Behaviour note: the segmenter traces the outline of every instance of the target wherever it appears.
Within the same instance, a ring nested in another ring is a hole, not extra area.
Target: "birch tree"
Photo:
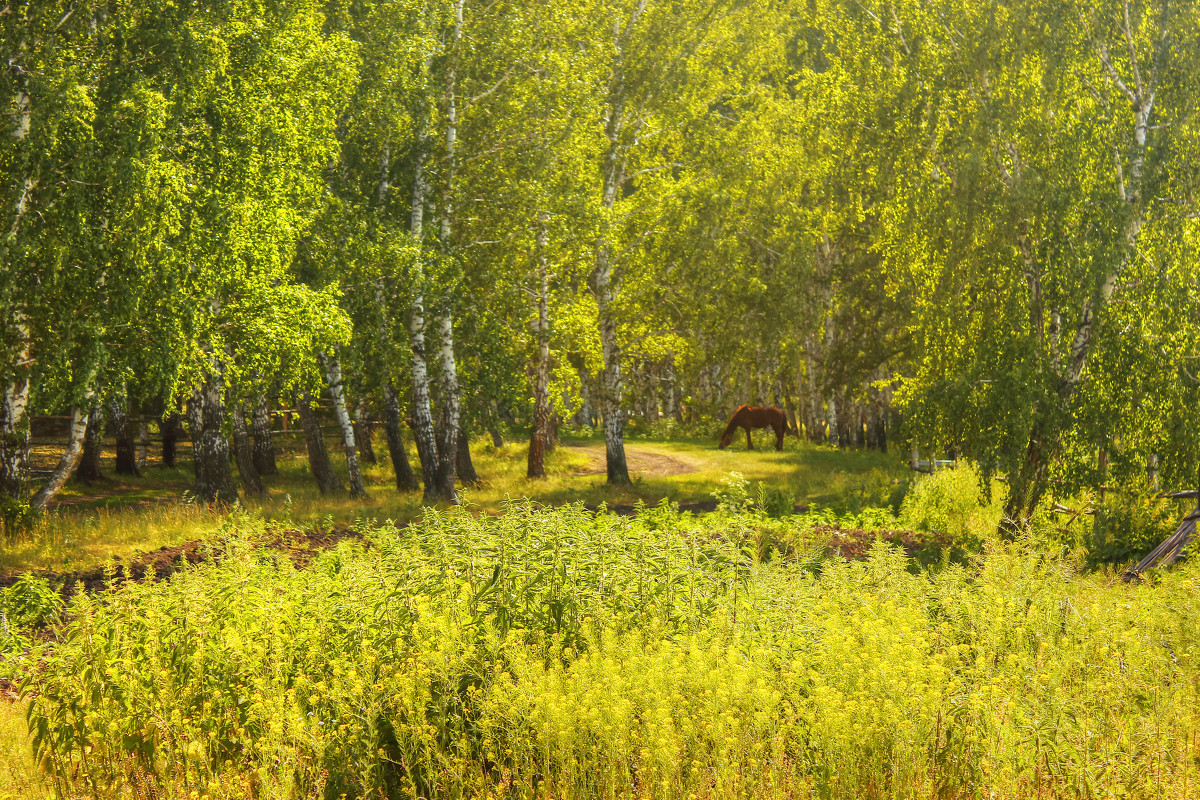
[[[0,468],[0,518],[13,518],[43,508],[78,461],[80,426],[74,424],[65,458],[30,503],[26,458],[30,414],[42,404],[57,403],[86,411],[111,339],[111,329],[128,319],[128,295],[140,288],[139,277],[114,255],[107,216],[111,193],[99,190],[106,170],[129,163],[104,153],[104,144],[124,128],[110,113],[122,99],[123,84],[103,81],[117,50],[102,33],[106,13],[103,6],[26,2],[11,4],[0,17],[0,88],[6,112],[0,143],[0,185],[5,186],[0,216]]]
[[[1186,141],[1168,132],[1189,125],[1194,115],[1194,10],[1157,3],[1109,3],[1017,8],[1003,17],[980,9],[971,39],[931,19],[926,30],[943,43],[944,63],[923,65],[922,73],[945,89],[929,170],[932,202],[922,212],[938,232],[943,248],[909,260],[929,272],[914,275],[924,303],[941,298],[919,313],[918,331],[926,355],[903,395],[919,436],[960,444],[990,469],[1005,468],[1009,482],[1005,529],[1009,536],[1029,520],[1078,438],[1095,440],[1100,433],[1078,425],[1086,385],[1117,355],[1098,346],[1111,308],[1128,290],[1130,264],[1146,256],[1142,243],[1147,222],[1160,213],[1171,219],[1190,198],[1190,190],[1178,182],[1167,165],[1187,160]],[[964,118],[979,121],[964,137]],[[930,258],[945,262],[945,270],[934,269]],[[962,116],[953,105],[974,109]]]
[[[680,136],[689,124],[710,116],[730,87],[713,65],[731,63],[744,52],[744,34],[754,16],[752,4],[704,0],[679,6],[641,0],[595,8],[589,7],[595,40],[605,42],[599,128],[595,152],[598,174],[599,225],[595,243],[595,260],[588,284],[597,306],[598,331],[603,357],[599,403],[605,431],[607,479],[610,484],[630,483],[624,450],[623,351],[618,331],[623,291],[630,269],[639,263],[640,245],[654,230],[662,212],[656,205],[689,181],[691,171],[703,167],[678,160],[687,150]]]

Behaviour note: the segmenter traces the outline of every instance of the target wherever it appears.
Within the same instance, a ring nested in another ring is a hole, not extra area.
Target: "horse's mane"
[[[751,407],[747,405],[741,405],[732,415],[722,435],[722,440],[726,437],[731,437],[736,428],[740,425],[742,412],[749,410]]]

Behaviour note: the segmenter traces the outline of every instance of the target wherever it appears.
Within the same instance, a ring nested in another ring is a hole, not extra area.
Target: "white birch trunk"
[[[439,388],[441,410],[442,428],[438,443],[439,464],[438,479],[439,484],[438,491],[441,498],[450,502],[458,502],[455,486],[457,475],[457,442],[460,428],[461,401],[454,354],[453,322],[450,310],[446,308],[439,319],[440,331],[439,357],[441,366]]]
[[[17,310],[12,313],[12,320],[20,343],[17,350],[12,372],[0,403],[0,496],[23,501],[28,483],[28,468],[27,464],[30,387],[31,351],[28,326],[23,311]]]
[[[255,396],[251,420],[251,426],[254,452],[253,459],[253,464],[259,475],[273,475],[278,473],[276,459],[271,434],[271,419],[265,395],[259,394]]]
[[[238,495],[230,464],[230,445],[223,431],[225,410],[222,394],[224,389],[223,364],[214,357],[211,370],[200,386],[193,391],[193,403],[198,404],[199,435],[193,434],[195,453],[197,482],[194,493],[203,501],[227,504],[238,503]]]
[[[840,443],[840,434],[838,428],[838,407],[837,388],[832,385],[830,362],[833,353],[837,330],[834,309],[832,288],[827,285],[825,292],[825,300],[826,312],[824,330],[824,346],[822,374],[823,389],[826,393],[826,419],[828,443],[837,448]],[[818,258],[822,265],[822,271],[827,281],[831,281],[832,263],[835,257],[834,248],[828,236],[824,236],[820,246]]]
[[[26,90],[26,70],[19,65],[10,62],[10,67],[15,69],[19,83],[14,100],[16,111],[16,119],[12,134],[19,146],[28,138],[32,125],[32,109],[30,96]],[[28,210],[29,200],[36,183],[33,176],[27,174],[22,177],[15,201],[13,221],[7,234],[9,239],[15,239],[19,231],[21,222]],[[24,42],[17,49],[19,53],[24,50]]]
[[[1154,63],[1148,86],[1143,83],[1136,59],[1131,60],[1134,79],[1132,88],[1123,81],[1109,60],[1106,46],[1099,47],[1100,59],[1112,82],[1130,102],[1134,119],[1134,143],[1129,156],[1130,174],[1127,186],[1119,157],[1116,161],[1118,194],[1129,210],[1123,234],[1123,251],[1119,260],[1106,276],[1101,288],[1098,309],[1093,303],[1092,295],[1088,297],[1082,306],[1074,337],[1068,350],[1065,368],[1057,388],[1061,398],[1070,399],[1081,380],[1092,343],[1097,311],[1107,306],[1126,268],[1136,253],[1137,243],[1145,218],[1143,198],[1144,166],[1150,122],[1154,107],[1158,64]],[[1133,51],[1133,36],[1129,16],[1129,7],[1125,4],[1124,32],[1132,57]]]
[[[73,408],[71,427],[66,450],[54,470],[30,501],[30,509],[37,514],[44,511],[50,501],[67,481],[77,466],[82,454],[83,441],[86,431],[89,405]],[[92,394],[88,393],[89,402]]]
[[[594,278],[594,282],[599,312],[598,316],[604,368],[601,377],[601,412],[605,434],[608,484],[631,484],[623,445],[622,373],[621,352],[616,337],[616,321],[612,306],[615,299],[615,291],[612,285],[611,266],[607,243],[603,243],[597,257],[598,265]]]
[[[832,446],[836,448],[840,446],[840,442],[838,426],[838,402],[835,395],[831,393],[826,400],[826,423],[828,430],[828,443]]]
[[[358,458],[353,426],[346,406],[342,375],[339,360],[320,351],[317,355],[326,379],[340,431],[348,468],[351,497],[365,498],[367,494],[363,483]]]
[[[0,406],[0,497],[23,502],[28,483],[28,407],[30,395],[30,381],[31,351],[27,316],[19,304],[8,312],[6,323],[11,325],[17,336],[19,342]],[[26,89],[26,72],[19,63],[10,63],[9,67],[15,69],[19,82],[15,96],[16,118],[12,133],[19,146],[28,138],[32,122],[31,98]],[[35,182],[26,174],[21,180],[14,205],[13,222],[6,235],[10,245],[16,239],[22,219],[28,210],[28,201]],[[16,49],[19,54],[25,49],[23,42]],[[13,62],[21,60],[18,55]]]
[[[592,277],[592,288],[598,305],[598,322],[604,367],[601,377],[600,411],[603,419],[606,446],[607,482],[611,484],[631,484],[623,445],[622,372],[622,354],[616,337],[616,319],[612,307],[620,288],[619,275],[614,275],[612,247],[607,226],[611,223],[607,218],[597,242],[596,264]],[[602,205],[606,212],[612,212],[624,173],[626,150],[623,140],[625,120],[624,79],[622,61],[623,38],[618,26],[616,33],[617,55],[609,91],[606,127],[607,147],[603,168]],[[636,11],[629,25],[635,24],[640,13]]]
[[[424,501],[435,502],[439,499],[437,492],[438,452],[432,417],[427,363],[425,332],[426,324],[423,289],[424,279],[421,248],[423,229],[424,207],[428,190],[425,168],[427,156],[425,131],[418,133],[410,225],[410,232],[419,247],[413,275],[414,292],[410,315],[411,377],[413,389],[412,411],[414,434],[424,479]]]
[[[439,397],[442,423],[437,446],[438,459],[437,492],[441,500],[458,503],[456,488],[458,446],[461,418],[461,400],[454,351],[453,314],[448,305],[439,314],[439,350],[440,372]],[[457,0],[454,7],[455,23],[452,35],[452,53],[447,78],[447,126],[445,150],[445,177],[440,214],[439,237],[444,252],[449,250],[452,232],[452,218],[457,132],[456,75],[457,48],[462,36],[463,20],[463,0]]]
[[[549,313],[548,302],[549,288],[546,249],[548,241],[548,213],[543,211],[538,213],[538,227],[536,239],[536,257],[538,269],[537,322],[538,359],[536,370],[534,404],[534,423],[527,460],[527,478],[544,478],[546,473],[544,461],[548,432],[549,410],[548,396],[549,360]]]

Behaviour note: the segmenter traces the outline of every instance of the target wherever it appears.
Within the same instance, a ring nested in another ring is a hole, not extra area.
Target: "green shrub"
[[[1003,490],[998,486],[993,487],[990,502],[985,498],[978,469],[972,462],[960,461],[956,468],[939,470],[919,477],[910,487],[901,504],[898,516],[901,526],[914,530],[946,534],[954,544],[969,551],[978,551],[984,542],[998,527],[1003,511]]]
[[[757,484],[754,505],[758,509],[768,517],[778,519],[794,514],[797,496],[794,491],[786,487],[768,486],[763,483]]]
[[[717,502],[717,510],[728,513],[739,514],[747,514],[755,510],[755,503],[749,492],[749,483],[742,473],[738,471],[732,471],[720,480],[721,486],[713,491],[711,495]]]
[[[27,574],[21,576],[10,586],[0,591],[0,676],[9,679],[20,678],[20,672],[27,667],[26,651],[32,646],[37,629],[50,625],[58,619],[63,604],[59,594],[43,579]]]
[[[1153,489],[1147,486],[1136,486],[1120,492],[1108,494],[1104,503],[1096,507],[1090,535],[1087,541],[1089,563],[1094,565],[1102,563],[1121,563],[1139,560],[1171,534],[1187,512],[1180,511],[1176,502],[1157,498]]]

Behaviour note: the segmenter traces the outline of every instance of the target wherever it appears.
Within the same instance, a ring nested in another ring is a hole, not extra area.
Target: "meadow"
[[[1085,552],[1035,528],[1013,544],[994,538],[997,502],[986,502],[969,467],[921,478],[894,507],[887,500],[906,477],[886,459],[790,443],[785,453],[717,452],[707,443],[633,441],[632,447],[688,462],[696,471],[662,478],[648,476],[624,493],[608,495],[582,449],[558,448],[556,474],[543,489],[566,505],[505,500],[524,479],[481,451],[478,464],[492,484],[467,496],[477,505],[407,511],[403,524],[296,493],[289,507],[193,512],[183,534],[213,541],[213,557],[161,581],[133,582],[61,605],[53,588],[33,578],[20,581],[2,595],[9,625],[3,670],[20,684],[25,698],[0,705],[0,797],[799,798],[1187,797],[1196,791],[1200,700],[1200,570],[1190,562],[1141,582],[1124,583],[1117,567],[1089,568]],[[351,522],[359,533],[300,568],[268,544],[285,528]],[[858,558],[847,560],[830,544],[840,530],[879,531]],[[97,536],[131,515],[186,513],[164,505],[93,513]],[[929,528],[914,554],[894,545],[883,530]],[[583,504],[640,502],[634,514],[594,513]],[[691,514],[677,507],[705,497],[718,505],[711,513]],[[50,538],[68,519],[64,510],[39,534]],[[370,502],[384,507],[380,481]]]
[[[789,436],[784,452],[770,451],[770,436],[762,430],[756,433],[757,449],[749,453],[741,443],[725,451],[715,449],[716,436],[672,437],[630,434],[632,486],[608,486],[603,473],[603,438],[591,431],[566,437],[547,457],[547,479],[526,479],[527,442],[496,447],[486,438],[471,445],[481,484],[461,489],[464,499],[478,512],[494,513],[510,498],[528,498],[554,506],[578,501],[591,507],[657,503],[664,498],[680,503],[710,501],[713,489],[728,473],[738,471],[750,481],[777,489],[780,500],[852,510],[889,502],[911,478],[898,457],[874,452],[846,452],[800,443]],[[171,470],[151,463],[136,479],[113,475],[114,452],[111,440],[104,446],[103,469],[106,479],[91,485],[69,482],[50,511],[0,544],[0,576],[30,569],[71,570],[211,535],[224,521],[224,513],[194,501],[188,493],[193,480],[188,444],[182,443],[179,466]],[[359,518],[404,521],[416,518],[422,512],[421,493],[397,493],[389,461],[363,465],[368,499],[360,502],[345,495],[320,495],[312,478],[302,441],[276,435],[278,474],[267,479],[268,493],[263,499],[244,499],[244,506],[268,519],[288,519],[304,527],[326,522],[350,523]],[[331,459],[344,476],[344,455],[331,446]],[[656,455],[666,463],[648,462],[646,470],[638,470],[639,457]]]

